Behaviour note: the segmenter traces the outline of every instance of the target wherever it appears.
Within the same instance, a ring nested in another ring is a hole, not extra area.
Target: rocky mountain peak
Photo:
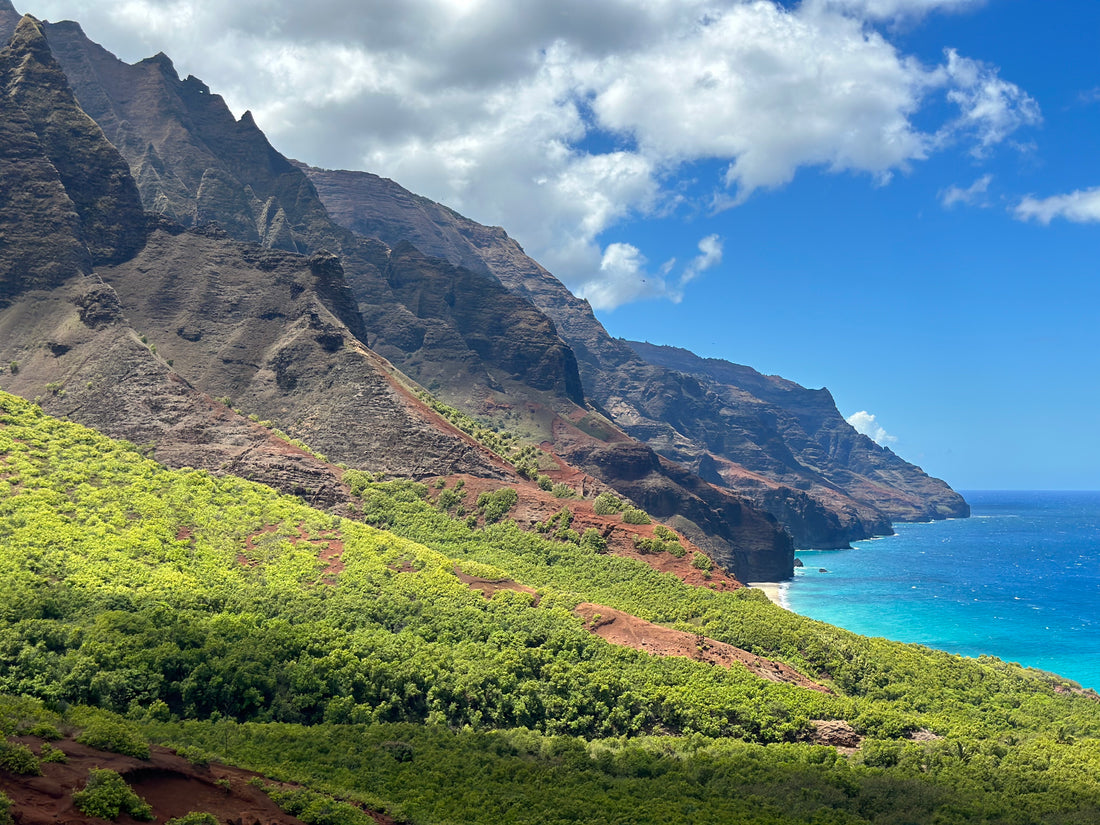
[[[174,64],[168,55],[161,51],[152,56],[139,61],[136,66],[150,66],[159,68],[161,72],[177,81],[180,79],[175,69]]]

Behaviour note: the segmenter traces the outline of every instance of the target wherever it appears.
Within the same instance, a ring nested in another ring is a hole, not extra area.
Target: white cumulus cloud
[[[897,442],[897,438],[889,433],[876,421],[876,416],[866,411],[859,411],[850,416],[846,420],[856,431],[868,437],[881,446],[885,446]]]
[[[79,19],[90,36],[130,61],[164,50],[182,73],[203,78],[239,114],[249,108],[279,151],[317,166],[372,170],[487,224],[503,225],[531,254],[570,286],[607,306],[657,295],[672,300],[715,260],[713,244],[676,277],[658,269],[640,290],[629,273],[644,271],[645,248],[626,256],[620,228],[640,218],[659,220],[681,209],[725,208],[743,203],[757,190],[785,186],[804,168],[863,175],[880,184],[937,152],[961,145],[981,158],[1040,116],[1035,101],[991,66],[948,49],[940,66],[927,66],[891,41],[893,20],[981,6],[977,0],[753,0],[402,0],[315,0],[309,4],[284,0],[117,0],[23,0],[23,10],[47,19]],[[696,186],[690,202],[678,182],[689,165],[717,161],[723,173]],[[958,112],[947,122],[922,123],[946,98]]]
[[[1078,190],[1071,193],[1042,198],[1027,196],[1015,207],[1014,213],[1018,220],[1035,220],[1045,225],[1059,217],[1076,223],[1100,222],[1100,186],[1086,190]]]
[[[960,115],[941,132],[941,137],[967,135],[974,141],[970,154],[980,158],[985,156],[993,146],[1002,142],[1011,134],[1022,127],[1039,124],[1042,118],[1037,102],[1016,85],[1000,78],[997,69],[979,61],[960,56],[955,49],[946,49],[947,64],[942,68],[949,90],[946,97],[960,109]]]

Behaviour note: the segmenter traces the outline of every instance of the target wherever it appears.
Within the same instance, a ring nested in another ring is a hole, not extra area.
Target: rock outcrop
[[[765,376],[751,368],[716,359],[703,359],[684,349],[629,342],[630,347],[648,362],[696,378],[705,391],[718,397],[730,411],[725,438],[758,445],[758,450],[740,450],[739,463],[746,469],[793,485],[810,481],[810,492],[823,498],[838,489],[860,503],[870,505],[894,521],[914,521],[968,516],[970,511],[963,498],[944,484],[853,429],[842,417],[827,389],[812,390],[776,376]],[[784,449],[771,449],[778,439],[761,439],[760,421],[773,422],[772,427]],[[712,452],[726,455],[733,450],[724,445]],[[738,487],[735,477],[728,486]]]

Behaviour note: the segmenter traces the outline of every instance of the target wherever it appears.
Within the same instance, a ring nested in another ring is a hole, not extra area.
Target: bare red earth
[[[536,525],[546,521],[565,507],[573,514],[571,528],[580,534],[593,527],[607,540],[608,552],[640,561],[656,569],[676,576],[688,584],[722,591],[740,589],[744,585],[719,567],[707,572],[693,566],[694,553],[703,553],[697,546],[681,535],[680,542],[686,551],[683,557],[677,558],[669,553],[645,554],[638,552],[633,543],[634,536],[653,538],[656,525],[633,525],[624,523],[620,514],[599,515],[594,512],[592,498],[559,498],[529,482],[504,485],[499,481],[463,475],[442,478],[448,488],[452,490],[458,480],[464,481],[466,511],[474,511],[478,496],[483,492],[491,492],[508,485],[517,491],[520,500],[506,516],[526,531],[534,530]],[[576,490],[601,491],[607,488],[593,478],[568,467],[555,481],[571,484]],[[432,497],[439,496],[433,482],[439,479],[429,479],[428,484]]]
[[[67,738],[52,745],[67,754],[67,763],[42,763],[43,776],[22,776],[0,771],[0,788],[13,802],[12,813],[16,825],[102,825],[104,820],[83,814],[72,802],[72,792],[84,788],[91,768],[109,769],[121,774],[134,791],[152,806],[157,824],[193,811],[212,813],[225,825],[303,825],[300,820],[283,812],[261,790],[247,783],[259,774],[215,763],[205,766],[196,766],[166,748],[154,747],[148,760],[95,750]],[[41,739],[23,736],[20,740],[37,753],[41,746]],[[381,814],[367,811],[378,823],[392,825],[393,820]],[[124,825],[139,822],[123,813],[116,821]]]
[[[729,668],[738,662],[763,679],[790,684],[830,694],[829,689],[813,681],[786,664],[763,658],[737,647],[693,633],[677,630],[652,623],[606,606],[583,602],[576,609],[576,613],[584,619],[589,630],[612,644],[630,647],[660,656],[680,656]]]

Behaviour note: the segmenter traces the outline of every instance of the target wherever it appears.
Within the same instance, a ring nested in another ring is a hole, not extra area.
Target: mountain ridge
[[[499,227],[484,227],[445,206],[410,192],[393,181],[370,173],[317,169],[298,162],[310,177],[327,208],[338,221],[354,231],[373,234],[389,244],[406,240],[448,260],[491,272],[512,291],[530,300],[551,317],[577,356],[586,395],[624,429],[666,457],[688,466],[697,474],[749,498],[790,529],[800,547],[843,547],[853,540],[891,533],[890,521],[965,516],[969,511],[964,501],[946,485],[899,459],[890,478],[832,480],[815,469],[815,462],[832,460],[827,449],[800,460],[780,433],[767,423],[778,405],[745,394],[738,400],[709,378],[705,387],[688,372],[648,360],[631,343],[611,338],[585,301],[572,295]],[[863,443],[827,398],[830,437],[842,441],[850,454],[867,458],[880,448]],[[742,442],[749,450],[731,441],[729,423],[739,417]],[[814,393],[788,382],[802,404]],[[804,452],[814,439],[802,433],[795,450]],[[901,488],[896,496],[878,491],[879,486]],[[921,496],[931,496],[932,504],[921,506]]]
[[[506,426],[522,429],[570,462],[569,451],[596,432],[612,452],[625,449],[628,438],[597,412],[586,409],[572,349],[558,337],[554,322],[523,298],[507,291],[492,274],[456,266],[428,256],[408,244],[386,244],[354,234],[330,221],[308,178],[273,149],[247,115],[235,120],[221,99],[195,78],[179,79],[168,58],[160,56],[128,66],[88,40],[76,23],[42,24],[78,100],[86,103],[127,159],[148,209],[170,220],[184,219],[201,231],[201,215],[216,217],[225,234],[239,242],[256,242],[260,216],[281,210],[296,250],[312,254],[327,249],[338,255],[353,301],[329,302],[334,312],[353,324],[357,314],[362,320],[361,342],[421,385],[451,404],[482,414],[492,409]],[[694,514],[685,529],[721,563],[745,578],[790,576],[793,552],[779,525],[723,490],[697,483],[653,457],[646,460],[646,479],[618,480],[612,474],[624,462],[607,459],[587,467],[662,518],[684,509]],[[268,415],[296,438],[304,433],[277,407]],[[250,146],[260,161],[239,157]],[[277,239],[266,238],[266,248],[278,247]],[[588,427],[589,434],[577,429],[574,420]],[[179,182],[171,192],[163,180]]]

